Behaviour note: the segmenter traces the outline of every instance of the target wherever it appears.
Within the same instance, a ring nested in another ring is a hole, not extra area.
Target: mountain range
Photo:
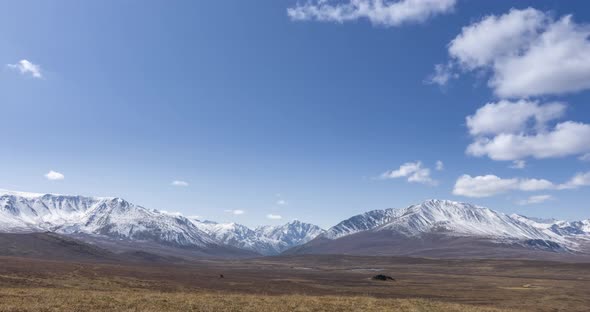
[[[127,252],[131,250],[150,250],[168,254],[181,250],[183,254],[217,257],[250,257],[263,255],[294,254],[322,254],[399,255],[437,257],[506,257],[545,258],[587,256],[590,250],[590,220],[574,221],[544,220],[517,215],[507,215],[490,209],[469,204],[445,200],[431,200],[404,208],[394,208],[371,211],[351,217],[326,230],[312,224],[296,221],[278,226],[261,226],[252,229],[236,223],[218,223],[145,208],[116,197],[93,197],[0,191],[0,233],[30,233],[49,232],[74,238],[109,249],[117,249]]]
[[[430,200],[404,208],[369,211],[342,221],[311,241],[288,251],[289,254],[345,254],[368,255],[393,255],[439,257],[491,257],[556,258],[575,255],[588,255],[590,251],[590,220],[572,222],[552,220],[542,220],[514,214],[508,215],[483,207],[447,200]]]
[[[297,221],[278,226],[264,226],[251,229],[243,225],[232,223],[222,224],[210,221],[201,221],[197,219],[145,208],[116,197],[91,197],[6,191],[0,191],[0,232],[9,233],[51,232],[73,236],[83,239],[90,239],[97,243],[105,243],[99,239],[103,237],[106,241],[119,240],[121,245],[128,241],[147,243],[157,243],[166,246],[174,246],[225,254],[233,252],[237,255],[274,255],[290,248],[308,242],[324,231],[317,226]]]

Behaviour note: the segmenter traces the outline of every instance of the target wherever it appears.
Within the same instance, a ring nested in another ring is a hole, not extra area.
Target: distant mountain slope
[[[0,257],[11,257],[32,258],[48,260],[62,260],[78,262],[131,262],[154,263],[176,263],[185,261],[192,257],[182,257],[176,251],[165,253],[159,250],[146,248],[144,244],[137,244],[132,247],[112,249],[97,243],[96,238],[92,241],[86,241],[79,238],[48,232],[40,232],[36,233],[0,233]]]
[[[204,251],[208,250],[217,255],[251,256],[255,254],[274,255],[299,244],[305,243],[323,232],[318,226],[295,221],[281,226],[263,227],[253,230],[238,224],[220,224],[213,222],[189,219],[182,216],[169,214],[135,205],[120,198],[100,197],[92,197],[0,191],[0,232],[16,233],[39,232],[50,231],[62,234],[73,235],[87,239],[92,235],[99,236],[104,238],[157,243],[167,245],[200,249]]]
[[[529,256],[533,253],[544,252],[573,253],[582,251],[578,241],[558,231],[534,225],[528,221],[510,216],[485,208],[464,203],[442,200],[430,200],[423,203],[400,209],[377,210],[352,217],[331,228],[324,234],[306,244],[293,248],[285,253],[291,254],[304,253],[337,253],[370,255],[375,254],[385,255],[454,256],[466,255],[484,257],[495,256]],[[584,229],[583,221],[581,225],[575,224]]]
[[[90,260],[95,261],[114,260],[117,258],[115,254],[105,249],[84,243],[81,241],[65,237],[52,233],[21,233],[17,234],[9,233],[0,233],[0,256],[22,257],[39,258],[57,260],[66,260],[77,261]]]
[[[197,228],[191,221],[184,217],[147,209],[133,204],[119,198],[93,197],[27,193],[2,191],[0,195],[0,232],[16,233],[23,232],[39,232],[50,231],[70,235],[79,235],[83,234],[123,240],[153,242],[166,245],[204,250],[213,249],[217,250],[228,249],[224,254],[228,255],[234,253],[238,256],[244,252],[232,247],[228,248],[224,245],[217,242],[206,233]]]
[[[283,252],[292,253],[330,253],[437,256],[452,255],[488,256],[496,254],[527,255],[540,252],[547,252],[567,254],[590,253],[590,220],[572,222],[529,218],[518,215],[510,216],[490,209],[469,204],[443,200],[430,200],[420,204],[398,209],[375,210],[352,217],[339,223],[326,231],[314,225],[297,221],[277,226],[261,226],[254,229],[235,223],[224,224],[187,218],[138,206],[119,198],[77,196],[0,191],[0,233],[25,233],[49,231],[76,238],[119,253],[124,252],[136,253],[146,249],[160,255],[177,253],[186,259],[194,256],[213,257],[250,257],[260,255],[275,255]]]
[[[335,239],[356,233],[373,229],[389,222],[400,214],[402,210],[390,208],[385,210],[375,210],[354,216],[339,223],[326,231],[327,232],[321,236],[331,239]]]
[[[265,237],[272,241],[273,247],[276,252],[279,253],[292,247],[306,243],[319,235],[323,234],[326,231],[315,225],[295,220],[286,224],[277,226],[262,226],[255,229],[256,233],[261,237]]]
[[[556,234],[561,236],[572,237],[583,237],[588,236],[590,239],[590,219],[586,220],[578,221],[567,221],[551,219],[549,220],[545,220],[536,218],[526,217],[521,215],[513,214],[511,217],[527,224],[536,228],[544,230],[548,230]]]
[[[212,236],[217,241],[228,245],[247,250],[255,251],[264,255],[274,255],[290,248],[307,242],[324,232],[320,227],[310,224],[301,222],[296,220],[286,224],[277,226],[261,226],[253,230],[243,225],[232,223],[222,224],[210,221],[200,221],[192,218],[193,223],[200,229]]]
[[[4,231],[42,231],[49,230],[65,234],[80,233],[103,235],[110,237],[141,240],[148,240],[185,246],[205,247],[216,244],[208,235],[197,228],[187,219],[181,216],[171,215],[132,204],[120,198],[95,198],[91,197],[24,193],[5,193],[0,196],[0,225]]]
[[[488,237],[499,239],[526,239],[563,240],[561,236],[538,228],[520,220],[487,208],[475,206],[470,204],[444,200],[430,200],[423,203],[399,209],[376,210],[352,217],[329,229],[322,237],[330,239],[335,239],[363,231],[378,231],[387,230],[399,233],[409,237],[432,232],[443,232],[449,235]]]

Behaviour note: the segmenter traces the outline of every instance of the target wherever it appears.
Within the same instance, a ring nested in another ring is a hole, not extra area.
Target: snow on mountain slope
[[[279,226],[265,226],[259,227],[253,230],[243,225],[232,223],[222,224],[210,221],[201,221],[194,219],[190,219],[195,225],[221,243],[243,249],[254,251],[264,255],[273,255],[295,246],[306,243],[324,231],[320,228],[311,224],[295,221]]]
[[[262,226],[255,229],[259,236],[270,239],[273,243],[274,249],[279,253],[292,247],[306,243],[310,241],[319,235],[324,233],[326,231],[315,225],[295,220],[286,224],[278,226]]]
[[[86,234],[121,239],[149,241],[182,246],[193,246],[203,248],[211,246],[229,246],[266,255],[274,255],[296,246],[308,243],[317,237],[334,240],[362,232],[368,233],[391,232],[406,237],[419,237],[425,234],[441,234],[447,237],[470,237],[494,242],[535,246],[553,249],[564,248],[575,251],[579,244],[590,242],[590,220],[572,222],[529,218],[518,215],[509,216],[489,209],[464,203],[442,200],[432,200],[405,208],[397,209],[376,210],[355,216],[343,221],[326,231],[314,225],[297,221],[278,226],[263,226],[252,229],[236,223],[221,224],[209,221],[201,221],[138,206],[119,198],[74,196],[0,191],[0,232],[28,232],[51,231],[64,234]]]
[[[277,227],[263,227],[253,230],[245,226],[233,223],[223,224],[207,221],[200,221],[145,208],[128,202],[119,198],[75,196],[17,192],[0,190],[0,232],[29,232],[52,231],[64,234],[86,234],[106,236],[111,238],[150,241],[175,245],[205,247],[215,245],[227,245],[268,255],[277,254],[284,250],[312,239],[323,231],[317,226],[296,221]]]
[[[521,241],[542,242],[549,241],[573,248],[575,244],[562,235],[549,230],[537,227],[518,219],[493,210],[464,203],[444,200],[430,200],[423,203],[405,208],[397,209],[377,210],[358,215],[342,222],[328,230],[322,237],[334,240],[352,234],[365,231],[390,231],[410,237],[432,233],[450,236],[457,236],[487,238],[497,242],[514,241]]]
[[[261,254],[275,254],[271,241],[263,237],[259,237],[257,233],[251,229],[243,225],[235,223],[227,223],[223,224],[210,221],[202,221],[191,218],[191,222],[198,228],[205,232],[218,242],[224,244],[239,248],[257,252]]]
[[[576,221],[567,221],[551,219],[549,220],[538,219],[515,214],[510,217],[517,219],[534,227],[539,229],[548,230],[558,235],[567,237],[586,238],[590,239],[590,220]]]
[[[181,216],[171,215],[132,204],[119,198],[107,198],[43,194],[24,193],[3,191],[0,195],[0,231],[8,232],[23,231],[45,231],[49,230],[67,234],[80,233],[109,236],[107,237],[141,240],[147,240],[184,246],[195,246],[204,247],[216,244],[208,235],[197,228],[187,219]]]
[[[397,217],[403,212],[399,209],[390,208],[390,209],[370,211],[350,218],[339,223],[328,230],[321,236],[330,239],[335,239],[356,233],[373,229],[388,222]]]
[[[154,241],[164,243],[171,243],[183,246],[195,246],[204,247],[217,244],[207,234],[199,229],[188,219],[179,215],[173,215],[154,210],[150,210],[143,207],[134,205],[120,198],[116,198],[102,202],[98,205],[92,207],[82,219],[83,224],[77,223],[72,225],[66,224],[60,227],[58,231],[66,233],[78,232],[96,234],[112,237]]]
[[[561,237],[545,232],[514,219],[507,215],[486,208],[475,206],[470,204],[444,200],[430,200],[421,204],[411,206],[402,210],[400,215],[388,223],[375,230],[393,230],[411,236],[432,232],[444,232],[456,235],[462,235],[484,237],[519,239],[538,239],[562,241]]]
[[[108,198],[97,198],[78,196],[74,196],[43,194],[16,192],[0,190],[0,228],[6,231],[29,230],[48,230],[56,225],[77,220],[83,217],[90,208],[110,199]]]

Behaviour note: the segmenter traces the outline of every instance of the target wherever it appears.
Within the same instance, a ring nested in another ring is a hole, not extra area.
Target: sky
[[[32,192],[121,197],[142,206],[223,222],[238,222],[246,225],[279,224],[296,219],[328,227],[353,215],[371,210],[407,206],[434,198],[474,203],[507,213],[572,220],[590,218],[590,4],[585,1],[364,0],[156,1],[22,1],[0,2],[0,189]]]

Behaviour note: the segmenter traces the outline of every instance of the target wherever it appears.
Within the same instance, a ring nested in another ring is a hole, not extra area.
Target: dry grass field
[[[105,263],[53,261],[21,258],[0,257],[0,311],[467,311],[587,311],[590,306],[590,264],[508,260],[440,260],[409,258],[330,256],[299,256],[225,261],[204,260],[187,263]],[[370,278],[376,274],[386,274],[394,277],[396,281],[375,281]]]
[[[143,311],[155,312],[174,311],[250,311],[254,312],[265,311],[369,311],[398,311],[408,312],[431,311],[472,312],[498,312],[503,311],[498,309],[432,301],[421,299],[378,299],[369,297],[353,296],[346,297],[324,296],[282,295],[278,296],[229,294],[198,292],[161,292],[140,290],[108,291],[41,288],[25,289],[21,288],[0,289],[0,311]]]

